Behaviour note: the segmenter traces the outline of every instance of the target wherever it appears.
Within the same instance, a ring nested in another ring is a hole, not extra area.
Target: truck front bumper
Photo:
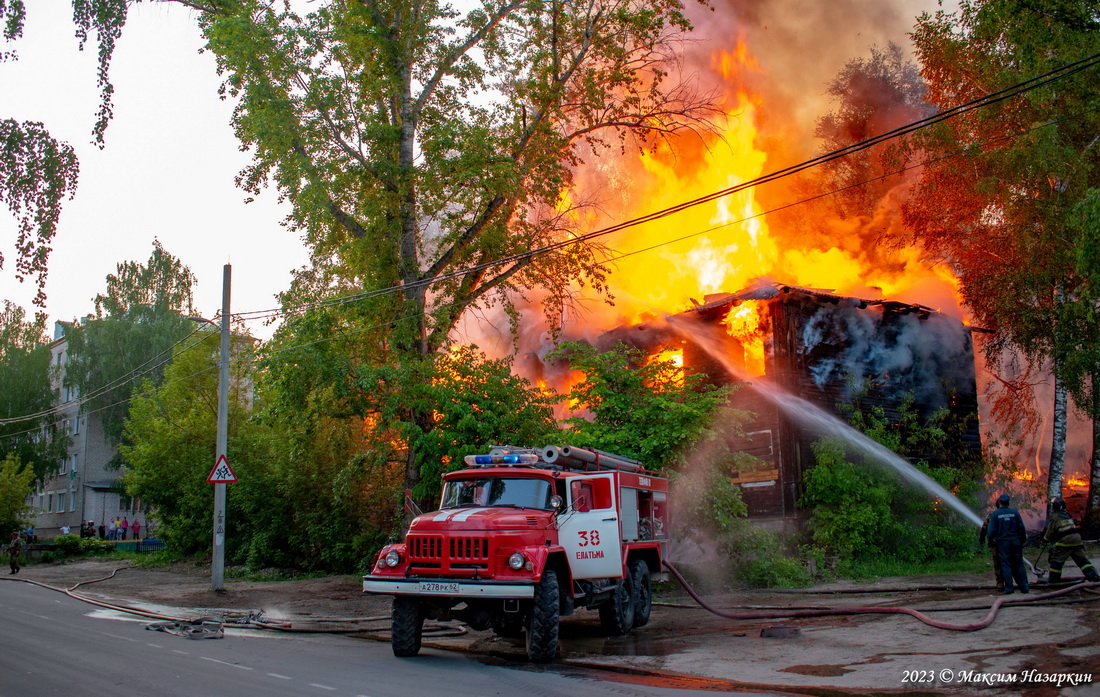
[[[488,598],[511,599],[529,599],[534,597],[534,583],[499,582],[489,581],[457,581],[446,578],[422,578],[410,579],[371,575],[365,575],[363,579],[363,592],[396,595],[437,596],[453,598]]]

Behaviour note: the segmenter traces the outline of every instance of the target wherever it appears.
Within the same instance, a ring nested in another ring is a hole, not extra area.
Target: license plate
[[[447,583],[433,582],[427,582],[421,581],[418,585],[418,591],[421,593],[433,593],[437,594],[450,593],[458,593],[460,589],[460,584],[456,582]]]

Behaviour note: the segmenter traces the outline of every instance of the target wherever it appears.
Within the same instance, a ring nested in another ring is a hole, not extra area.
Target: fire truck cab
[[[415,517],[403,542],[385,545],[362,584],[365,592],[393,595],[392,646],[395,656],[415,656],[420,648],[424,620],[458,619],[481,631],[491,627],[499,636],[526,637],[528,657],[535,662],[551,661],[557,653],[559,618],[582,608],[598,611],[605,632],[619,636],[648,623],[652,601],[651,583],[657,575],[663,578],[662,562],[668,551],[668,480],[644,469],[638,461],[603,452],[562,446],[526,448],[496,447],[489,454],[465,456],[467,468],[444,474],[441,509]]]

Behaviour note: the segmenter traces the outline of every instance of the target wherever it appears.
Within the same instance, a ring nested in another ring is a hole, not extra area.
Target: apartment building
[[[47,540],[60,534],[62,526],[69,526],[71,533],[78,533],[83,521],[93,521],[96,527],[116,518],[127,517],[131,523],[138,519],[144,529],[148,531],[148,522],[140,501],[125,496],[118,483],[122,473],[110,464],[119,451],[106,440],[101,419],[93,412],[80,413],[80,396],[76,389],[65,387],[64,380],[68,359],[68,341],[64,333],[71,323],[55,322],[54,339],[51,344],[51,382],[59,411],[56,424],[72,438],[68,455],[56,469],[45,476],[28,499],[28,505],[39,539]]]

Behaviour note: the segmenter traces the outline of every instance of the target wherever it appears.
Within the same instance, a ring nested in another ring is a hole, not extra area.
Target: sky
[[[43,122],[55,137],[72,145],[81,164],[77,195],[64,204],[51,254],[46,289],[50,333],[55,320],[71,320],[94,311],[93,298],[105,289],[105,279],[121,261],[147,261],[156,238],[197,275],[196,304],[203,316],[213,317],[221,307],[223,265],[232,264],[232,312],[277,308],[275,294],[289,286],[292,270],[307,263],[308,253],[296,234],[279,225],[287,211],[271,189],[247,205],[244,192],[234,186],[234,177],[249,161],[229,127],[233,104],[218,99],[219,80],[212,54],[198,54],[203,42],[191,10],[174,5],[147,3],[134,5],[117,46],[110,74],[115,88],[115,115],[106,133],[106,147],[100,151],[91,141],[99,95],[95,80],[96,44],[91,39],[83,52],[78,51],[69,1],[27,2],[26,32],[12,46],[20,56],[17,62],[0,63],[0,94],[4,94],[0,117]],[[0,274],[0,298],[11,300],[33,313],[34,281],[16,282],[14,274],[16,222],[4,208],[0,212],[0,248],[6,260]],[[257,324],[250,327],[257,336],[268,337],[273,328]]]
[[[170,3],[133,4],[111,65],[115,110],[102,151],[90,142],[99,96],[95,83],[95,40],[79,52],[67,0],[28,2],[25,35],[12,45],[20,60],[0,64],[1,117],[43,122],[55,137],[74,146],[82,168],[76,197],[64,205],[50,259],[46,289],[50,331],[55,320],[71,320],[93,312],[93,299],[121,261],[147,261],[155,238],[197,275],[196,305],[209,318],[220,309],[223,264],[233,264],[232,312],[258,311],[278,306],[274,295],[289,286],[291,270],[307,263],[308,253],[296,234],[279,225],[286,212],[272,189],[248,205],[233,178],[249,161],[230,129],[232,104],[217,97],[219,82],[213,55],[198,53],[203,43],[192,10]],[[935,0],[847,0],[824,7],[816,0],[772,0],[763,4],[748,3],[762,25],[760,50],[775,58],[769,69],[801,90],[792,103],[816,110],[824,83],[846,59],[863,54],[869,44],[886,40],[903,41],[918,11],[936,8]],[[33,312],[34,280],[18,283],[13,279],[15,219],[0,209],[0,248],[6,263],[0,274],[0,298],[12,300]],[[706,29],[714,17],[734,17],[739,0],[715,0],[717,15],[708,16],[698,32],[711,40],[729,40],[725,30]],[[266,339],[274,329],[257,324],[249,327],[255,335]]]

